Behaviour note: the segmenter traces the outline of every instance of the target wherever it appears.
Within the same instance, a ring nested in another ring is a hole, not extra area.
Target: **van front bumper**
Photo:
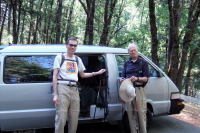
[[[171,99],[171,103],[170,110],[169,114],[179,114],[185,106],[183,103],[184,100],[182,99]]]

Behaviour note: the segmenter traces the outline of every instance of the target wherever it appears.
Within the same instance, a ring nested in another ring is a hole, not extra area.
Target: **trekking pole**
[[[101,80],[100,79],[99,89],[98,87],[98,92],[97,96],[95,109],[93,119],[95,119],[96,109],[97,104],[99,96],[101,84]]]
[[[134,100],[131,101],[131,102],[134,107],[134,111],[133,115],[135,115],[136,127],[137,133],[140,133],[140,128],[138,114],[138,104],[135,96]]]
[[[97,103],[98,101],[100,91],[101,81],[100,79],[100,84],[99,85],[97,97],[96,102],[94,113],[93,118],[92,129],[93,131],[93,126],[96,114]]]
[[[121,128],[121,133],[124,133],[124,126],[122,122],[123,122],[124,113],[124,109],[125,103],[126,102],[122,101],[122,117],[121,124],[122,128],[121,126],[122,130]]]

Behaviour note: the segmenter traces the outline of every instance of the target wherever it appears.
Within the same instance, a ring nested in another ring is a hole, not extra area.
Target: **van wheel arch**
[[[148,107],[147,109],[146,117],[147,119],[147,123],[146,121],[147,125],[146,123],[147,129],[148,130],[151,126],[153,116],[151,111]]]
[[[147,110],[146,114],[147,122],[147,131],[151,126],[151,125],[153,117],[152,112],[153,114],[153,109],[151,104],[149,103],[147,103]]]

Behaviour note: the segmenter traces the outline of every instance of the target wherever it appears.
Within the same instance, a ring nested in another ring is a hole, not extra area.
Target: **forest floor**
[[[185,106],[183,110],[182,110],[180,114],[172,115],[171,116],[173,117],[181,120],[194,125],[198,127],[200,127],[200,105],[191,103],[189,102],[185,102],[184,100],[183,104],[184,102]]]

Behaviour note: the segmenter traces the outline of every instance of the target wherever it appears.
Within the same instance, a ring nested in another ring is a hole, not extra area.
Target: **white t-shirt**
[[[59,69],[58,78],[59,79],[65,79],[63,80],[58,80],[58,83],[68,83],[68,81],[63,81],[65,80],[69,80],[78,81],[78,72],[81,72],[85,70],[85,67],[81,59],[78,56],[78,67],[77,64],[75,56],[72,57],[74,58],[70,58],[66,56],[65,55],[65,59],[70,59],[68,60],[64,60],[63,64],[62,65],[60,69],[60,67],[62,55],[60,54],[56,56],[54,62],[53,69],[57,68]],[[73,61],[68,61],[70,60],[75,60]]]

